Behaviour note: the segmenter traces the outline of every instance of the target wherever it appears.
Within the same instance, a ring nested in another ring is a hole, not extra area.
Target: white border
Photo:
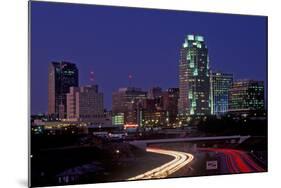
[[[174,1],[168,0],[105,0],[55,0],[57,1],[51,0],[52,1],[46,0],[42,0],[48,2],[57,2],[80,3],[86,4],[107,5],[122,6],[131,7],[154,8],[166,9],[183,10],[201,11],[208,12],[232,13],[237,14],[247,14],[262,15],[266,15],[268,11],[264,5],[264,1],[252,0],[239,0],[231,1],[211,0],[213,1],[207,0],[172,0]],[[264,8],[258,8],[262,6]]]
[[[220,176],[170,179],[164,180],[141,181],[126,183],[110,183],[90,185],[79,185],[74,187],[97,187],[102,188],[118,186],[127,187],[181,187],[206,187],[210,188],[215,187],[269,187],[271,183],[275,187],[280,185],[280,161],[281,157],[280,152],[280,143],[281,126],[279,122],[280,96],[280,72],[281,68],[280,53],[280,38],[281,32],[280,25],[280,8],[279,1],[273,0],[223,0],[121,0],[67,0],[67,2],[78,3],[112,5],[153,8],[185,10],[227,13],[259,15],[269,15],[269,60],[268,64],[269,84],[268,83],[269,93],[268,97],[269,111],[269,173],[249,174]],[[0,155],[0,187],[11,187],[15,188],[20,187],[27,186],[27,144],[28,84],[27,49],[28,39],[27,41],[28,32],[27,21],[28,5],[26,0],[11,0],[1,2],[0,11],[0,41],[1,49],[0,53],[1,61],[1,72],[0,76],[1,84],[1,104],[1,116],[0,142],[1,146]]]

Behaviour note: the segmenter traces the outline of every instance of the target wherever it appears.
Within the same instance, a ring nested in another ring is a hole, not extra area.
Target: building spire
[[[90,71],[89,82],[90,80],[91,85],[93,85],[95,80],[94,73],[94,71]]]
[[[132,83],[132,78],[133,78],[132,74],[129,73],[128,78],[129,83],[129,87],[133,86],[131,85]]]

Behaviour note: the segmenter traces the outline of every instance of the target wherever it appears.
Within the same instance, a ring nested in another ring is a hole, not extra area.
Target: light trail
[[[194,157],[192,154],[183,152],[168,150],[165,149],[153,148],[150,147],[146,149],[147,152],[151,152],[166,155],[173,156],[174,158],[173,160],[160,166],[156,168],[139,175],[128,179],[129,180],[148,179],[160,178],[164,178],[179,170],[179,169],[183,167],[192,161]]]
[[[225,157],[224,163],[225,162],[229,172],[231,173],[256,172],[261,172],[266,171],[256,163],[255,162],[246,152],[240,150],[224,148],[200,148],[199,150],[207,152],[217,152],[223,154]]]

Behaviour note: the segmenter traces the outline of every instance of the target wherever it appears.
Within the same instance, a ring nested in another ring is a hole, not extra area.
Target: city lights
[[[224,18],[222,14],[198,17],[199,13],[186,14],[182,12],[173,16],[161,17],[158,10],[152,14],[153,10],[141,9],[135,14],[128,10],[134,8],[99,6],[82,6],[71,4],[58,4],[56,10],[48,9],[56,5],[53,3],[44,8],[42,2],[32,2],[32,35],[31,58],[32,62],[30,135],[31,145],[29,153],[32,187],[70,185],[82,183],[96,183],[113,181],[158,179],[162,178],[186,177],[267,171],[268,154],[267,149],[267,84],[265,70],[267,52],[259,43],[268,35],[263,27],[261,32],[254,25],[265,26],[266,21],[247,24],[254,16],[242,22],[243,16],[229,15]],[[174,15],[173,11],[167,11],[167,15]]]

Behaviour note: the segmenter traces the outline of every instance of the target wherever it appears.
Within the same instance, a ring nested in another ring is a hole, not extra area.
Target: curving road
[[[194,157],[192,154],[188,153],[170,150],[155,148],[149,147],[145,150],[148,152],[151,152],[166,155],[173,156],[174,158],[173,160],[160,166],[156,168],[139,175],[128,179],[129,180],[148,179],[160,178],[164,178],[179,170],[179,169],[183,167],[192,161]]]
[[[221,148],[202,148],[199,150],[207,152],[216,152],[222,155],[224,165],[225,163],[226,165],[227,171],[230,173],[234,173],[253,172],[262,172],[266,170],[264,169],[257,164],[246,152],[240,150]]]

